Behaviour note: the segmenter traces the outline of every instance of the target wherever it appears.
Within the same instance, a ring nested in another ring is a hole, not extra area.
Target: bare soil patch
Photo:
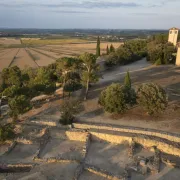
[[[0,157],[0,161],[1,163],[5,162],[12,163],[22,163],[33,162],[33,158],[39,147],[39,145],[33,144],[25,144],[17,143],[15,147],[12,150],[12,151],[7,154],[4,155]]]
[[[34,179],[43,180],[52,179],[65,180],[69,180],[73,179],[75,171],[78,165],[77,163],[62,163],[64,164],[58,163],[47,163],[49,164],[38,165],[34,168],[28,173],[18,173],[12,174],[2,175],[2,177],[7,179],[8,180],[36,180]],[[1,175],[0,177],[1,179]]]
[[[59,139],[51,139],[43,150],[41,154],[40,155],[41,158],[46,158],[44,159],[51,158],[55,158],[71,159],[82,160],[83,156],[82,158],[83,145],[84,143],[76,141],[63,140]]]
[[[103,142],[92,142],[89,149],[88,155],[86,161],[86,163],[103,169],[113,173],[117,175],[122,175],[124,171],[124,169],[127,163],[131,161],[128,156],[128,149],[129,145],[126,143],[118,145],[111,144]]]

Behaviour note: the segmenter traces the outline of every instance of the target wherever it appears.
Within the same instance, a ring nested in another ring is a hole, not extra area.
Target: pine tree
[[[106,53],[108,56],[110,52],[109,49],[109,48],[107,44]]]
[[[115,52],[115,49],[113,45],[111,43],[110,49],[110,53]]]
[[[131,88],[131,80],[129,71],[127,71],[124,81],[124,85],[127,87]]]
[[[96,54],[97,57],[101,56],[100,55],[100,39],[98,35],[97,41]]]

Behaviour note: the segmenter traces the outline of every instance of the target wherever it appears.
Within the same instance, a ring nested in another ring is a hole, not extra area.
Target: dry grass
[[[5,45],[17,44],[21,44],[20,39],[10,38],[0,38],[0,44]]]
[[[29,44],[33,45],[31,44],[36,45],[46,45],[50,44],[48,45],[55,44],[63,44],[76,43],[80,43],[87,42],[87,40],[79,39],[45,39],[33,38],[29,38],[25,39],[27,38],[22,38],[21,40],[23,44],[27,44],[31,45]]]
[[[18,48],[10,48],[0,49],[0,72],[5,68],[7,68],[10,64],[12,62],[11,66],[12,66],[16,65],[22,69],[26,68],[27,67],[31,67],[46,66],[52,63],[57,59],[64,57],[71,57],[78,56],[83,53],[86,52],[92,53],[96,54],[96,42],[80,39],[74,39],[76,38],[70,39],[58,39],[50,40],[46,39],[42,40],[39,38],[22,38],[21,41],[25,44],[38,46],[33,48],[29,48],[19,47],[20,50],[17,56],[16,54],[17,52]],[[11,46],[14,44],[18,45],[18,42],[20,45],[20,41],[19,39],[7,38],[0,38],[0,44],[2,43],[5,45]],[[123,43],[119,42],[101,42],[101,54],[106,53],[106,48],[108,44],[109,48],[112,43],[115,48],[117,48]],[[12,58],[16,55],[15,59]]]
[[[28,67],[37,68],[37,66],[33,59],[29,56],[25,50],[25,49],[22,48],[16,56],[16,57],[11,65],[12,66],[17,66],[21,69],[27,68]]]

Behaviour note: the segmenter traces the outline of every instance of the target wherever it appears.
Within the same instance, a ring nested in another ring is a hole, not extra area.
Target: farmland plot
[[[60,58],[61,56],[57,53],[51,51],[40,49],[42,48],[30,48],[33,50],[40,53],[41,54],[45,55],[51,58],[56,59]]]
[[[12,38],[0,38],[0,44],[6,45],[17,44],[21,44],[20,39]]]
[[[12,51],[8,53],[4,56],[1,56],[0,59],[0,71],[4,70],[3,69],[8,67],[11,63],[14,57],[17,53],[19,49],[15,48],[17,49],[10,50]]]
[[[20,49],[19,53],[18,53],[13,61],[14,62],[10,65],[13,66],[17,66],[21,69],[28,68],[28,67],[37,68],[37,66],[33,59],[28,55],[24,48],[22,49]]]
[[[29,51],[32,55],[33,56],[36,58],[35,62],[40,66],[46,66],[54,62],[55,62],[55,60],[51,58],[41,54],[31,49],[29,49]]]

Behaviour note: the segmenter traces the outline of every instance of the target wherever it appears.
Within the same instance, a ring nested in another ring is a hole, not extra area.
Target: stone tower
[[[176,65],[179,66],[180,66],[180,45],[178,45],[177,53],[176,60]]]
[[[177,45],[178,33],[179,29],[174,27],[170,29],[169,32],[169,37],[168,42],[172,43],[172,45],[173,43],[175,47]]]

